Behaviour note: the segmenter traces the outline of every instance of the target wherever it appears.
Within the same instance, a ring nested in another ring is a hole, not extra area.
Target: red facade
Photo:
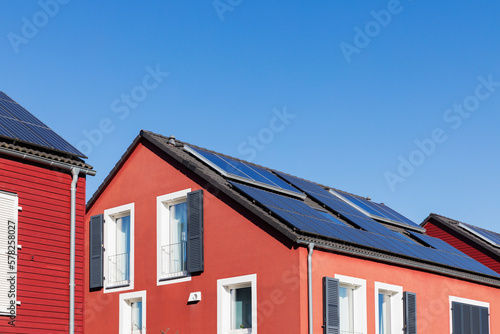
[[[490,268],[500,274],[500,255],[498,250],[482,242],[478,242],[478,239],[454,227],[454,225],[444,224],[431,216],[426,221],[424,226],[427,234],[445,241],[449,244],[453,246],[474,259],[479,262]]]
[[[0,157],[0,191],[17,194],[18,204],[22,209],[18,213],[18,243],[21,247],[18,251],[17,300],[19,303],[14,325],[8,323],[12,320],[7,316],[0,316],[0,333],[67,333],[69,328],[69,280],[70,258],[70,188],[72,177],[69,172],[13,158]],[[83,224],[85,205],[85,176],[80,176],[77,184],[76,207],[76,248],[75,333],[83,333],[83,283],[84,279]]]
[[[144,318],[143,333],[160,333],[169,329],[168,333],[230,333],[220,328],[224,311],[221,305],[220,282],[225,279],[254,275],[256,295],[256,324],[250,332],[263,334],[288,333],[308,334],[308,289],[307,268],[308,248],[295,243],[283,233],[265,222],[258,210],[253,211],[242,205],[238,198],[229,196],[195,172],[196,168],[186,160],[179,161],[146,140],[139,140],[108,178],[88,208],[85,220],[87,225],[91,217],[102,214],[112,208],[133,205],[134,232],[132,237],[134,270],[133,281],[128,286],[115,289],[89,289],[89,279],[85,274],[85,333],[140,333],[129,328],[124,330],[122,324],[124,320],[123,301],[135,294],[142,294]],[[419,268],[418,264],[406,265],[368,258],[361,254],[348,254],[347,250],[327,250],[319,245],[312,253],[312,301],[314,333],[323,333],[323,277],[352,278],[360,282],[357,288],[363,306],[359,314],[364,313],[360,332],[367,334],[378,334],[377,293],[384,289],[400,289],[400,293],[407,291],[415,293],[417,297],[416,314],[419,334],[451,333],[450,308],[452,298],[477,301],[487,305],[492,315],[500,315],[500,293],[498,288],[491,285],[472,282],[462,277],[452,277],[444,272],[440,274],[429,269]],[[186,190],[204,190],[204,271],[186,280],[160,284],[157,277],[158,198],[164,195]],[[490,316],[490,333],[500,332],[500,316]],[[201,292],[201,301],[188,303],[190,293]],[[89,252],[89,229],[85,228],[85,255]],[[85,273],[89,273],[89,262],[85,260]],[[402,334],[402,321],[396,332]]]

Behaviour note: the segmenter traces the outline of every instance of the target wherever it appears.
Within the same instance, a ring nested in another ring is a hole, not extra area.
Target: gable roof
[[[13,144],[15,149],[19,147],[29,148],[35,150],[35,154],[39,152],[47,152],[54,156],[64,157],[75,161],[81,158],[87,158],[85,155],[52,130],[44,123],[20,105],[6,94],[0,91],[0,141],[9,144]]]
[[[444,225],[452,230],[466,239],[499,256],[500,256],[500,234],[471,224],[466,223],[433,213],[431,213],[420,225],[424,227],[431,220]]]
[[[294,242],[300,245],[312,243],[317,247],[340,253],[451,276],[496,286],[500,286],[500,275],[438,239],[421,234],[422,229],[408,224],[394,224],[389,220],[379,219],[369,216],[347,202],[341,195],[347,193],[290,175],[237,159],[177,140],[173,137],[168,137],[142,130],[86,205],[88,211],[93,205],[135,148],[140,143],[149,143],[179,163],[179,168],[187,168],[208,183],[216,191],[224,194],[248,210]],[[251,169],[245,174],[240,171],[246,168]],[[248,176],[254,172],[258,174],[253,177]],[[219,169],[214,168],[213,164],[218,165]],[[288,191],[279,191],[284,187]],[[220,170],[225,168],[225,174]]]

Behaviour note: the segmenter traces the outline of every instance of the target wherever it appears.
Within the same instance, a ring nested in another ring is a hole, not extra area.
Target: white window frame
[[[106,278],[104,281],[104,293],[117,292],[134,289],[134,249],[135,241],[134,243],[135,233],[135,207],[134,203],[130,203],[105,210],[104,211],[104,252],[103,256],[104,260],[104,277]],[[111,250],[117,241],[113,242],[116,234],[116,226],[115,219],[121,216],[128,215],[130,215],[130,240],[129,271],[130,269],[129,278],[130,281],[128,285],[122,286],[109,285],[107,278],[109,277],[108,270],[109,272],[108,263],[108,257],[113,255]]]
[[[255,274],[248,275],[217,280],[217,334],[245,334],[249,333],[253,334],[257,334],[257,275]],[[232,330],[230,329],[231,323],[231,289],[243,288],[246,287],[251,287],[252,297],[252,329],[240,329]]]
[[[120,293],[119,300],[119,334],[130,334],[131,318],[131,307],[130,303],[136,301],[142,301],[142,319],[143,333],[146,333],[147,326],[146,323],[146,307],[147,303],[146,296],[146,290],[142,290],[144,291],[139,291],[121,294]]]
[[[339,286],[343,287],[354,288],[353,295],[354,313],[355,317],[354,322],[354,332],[366,334],[367,332],[367,299],[366,280],[342,275],[335,274],[335,278],[339,280]]]
[[[453,334],[453,327],[452,306],[452,302],[456,302],[464,304],[466,304],[474,306],[484,307],[488,308],[488,312],[490,312],[490,303],[486,302],[469,299],[453,296],[449,296],[449,310],[450,334]],[[489,328],[489,333],[493,333],[491,331],[491,314],[488,322]]]
[[[191,188],[186,189],[175,192],[163,195],[157,197],[157,286],[190,281],[191,277],[186,271],[181,275],[172,277],[164,276],[162,274],[162,236],[168,239],[170,217],[169,216],[170,213],[168,208],[169,206],[187,201],[187,194],[191,191]]]
[[[0,199],[8,201],[12,201],[12,212],[8,213],[5,213],[5,217],[8,220],[1,223],[4,230],[0,231],[3,235],[0,235],[0,243],[1,241],[0,250],[3,252],[0,255],[0,268],[2,268],[2,273],[0,273],[0,294],[1,292],[0,301],[5,307],[5,311],[0,311],[1,316],[5,315],[14,316],[16,315],[18,301],[17,297],[18,293],[17,284],[17,267],[18,259],[17,255],[18,251],[18,212],[20,209],[18,205],[18,195],[14,193],[0,191]],[[12,250],[9,238],[9,224],[7,224],[9,217],[10,215],[14,222],[14,226],[15,242],[14,240],[15,262],[13,270],[8,266],[9,256],[8,254],[9,248]],[[12,294],[8,292],[11,290],[11,283],[7,279],[12,275],[7,272],[16,272],[15,276],[14,289],[15,295],[11,299]],[[14,304],[14,310],[8,312],[8,308],[12,306],[12,301]],[[3,216],[4,212],[2,212],[2,218]]]
[[[379,334],[379,293],[389,294],[391,295],[390,302],[391,334],[403,334],[404,329],[403,318],[404,315],[403,310],[403,287],[379,282],[375,282],[375,329],[376,334]]]

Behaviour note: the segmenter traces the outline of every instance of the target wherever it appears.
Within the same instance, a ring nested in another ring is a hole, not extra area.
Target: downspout
[[[309,250],[307,262],[308,260],[308,312],[309,334],[313,334],[313,314],[312,293],[312,257],[314,245],[312,242],[308,244],[308,250]]]
[[[73,177],[70,190],[71,190],[71,211],[70,244],[70,284],[69,282],[70,290],[70,295],[69,297],[70,301],[69,309],[70,307],[69,322],[69,333],[74,334],[75,316],[75,249],[76,219],[76,195],[77,185],[80,169],[78,168],[72,168],[71,173]]]

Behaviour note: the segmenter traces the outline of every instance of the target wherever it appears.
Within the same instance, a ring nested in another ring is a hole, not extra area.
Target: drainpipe
[[[74,310],[75,308],[75,240],[76,228],[75,224],[76,218],[76,194],[78,178],[80,171],[79,167],[71,169],[71,173],[73,177],[71,185],[71,214],[70,251],[70,284],[69,282],[70,290],[70,299],[69,330],[69,334],[74,334],[74,328],[75,322],[74,318],[75,314]]]
[[[312,257],[314,245],[314,243],[309,243],[308,246],[309,253],[308,254],[308,308],[308,312],[309,330],[309,334],[313,334],[313,315],[312,294]]]

